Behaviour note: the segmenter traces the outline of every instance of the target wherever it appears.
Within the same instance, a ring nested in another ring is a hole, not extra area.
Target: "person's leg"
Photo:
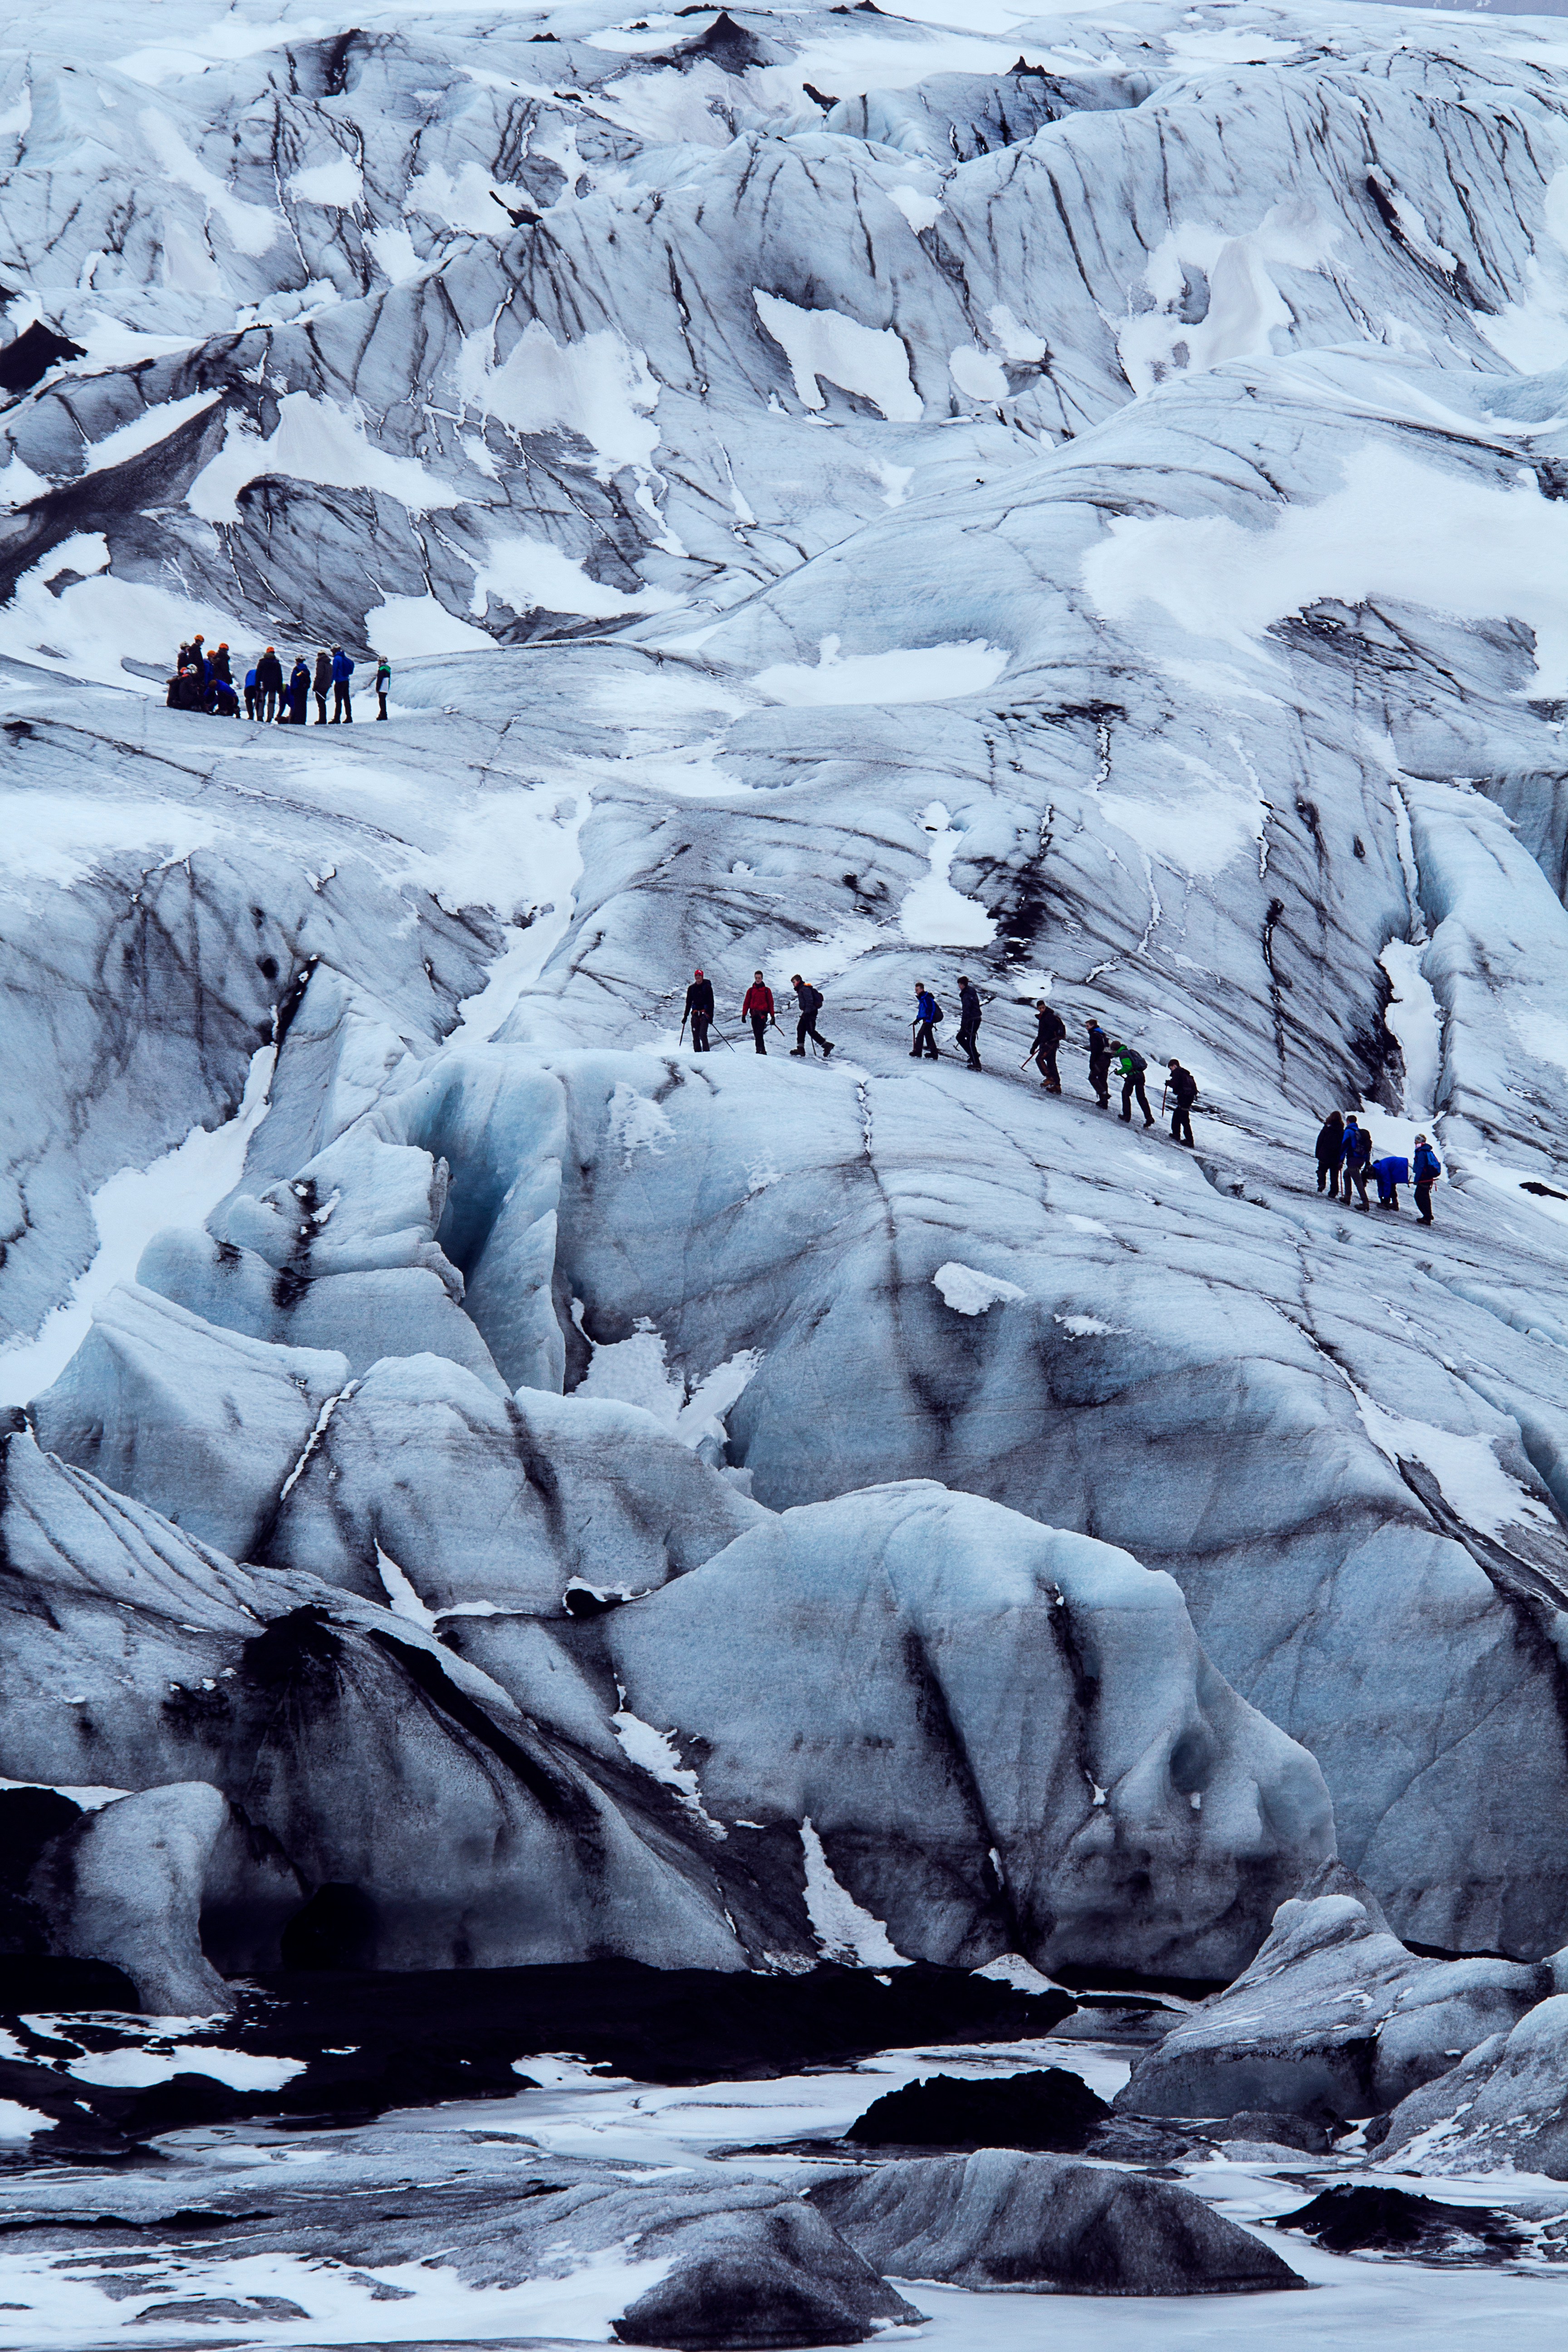
[[[924,1045],[929,1057],[934,1059],[940,1058],[938,1046],[934,1032],[934,1024],[922,1024]]]
[[[1320,1194],[1323,1192],[1329,1174],[1329,1166],[1327,1162],[1320,1160],[1317,1164],[1317,1190]]]
[[[694,1012],[691,1017],[692,1038],[694,1051],[703,1053],[708,1051],[708,1016],[699,1012]]]
[[[388,716],[387,706],[387,698],[385,692],[378,690],[377,696],[378,703],[378,720],[386,720]]]
[[[761,1013],[754,1013],[750,1016],[752,1028],[756,1053],[761,1055],[765,1055],[766,1051],[764,1038],[767,1016]]]
[[[1148,1100],[1142,1079],[1139,1077],[1136,1086],[1136,1098],[1143,1115],[1145,1128],[1150,1128],[1155,1123]]]
[[[1045,1047],[1038,1058],[1045,1086],[1049,1092],[1059,1095],[1061,1088],[1060,1077],[1057,1060],[1057,1048],[1054,1045]]]
[[[790,1050],[792,1057],[805,1057],[806,1051],[806,1039],[810,1032],[809,1016],[803,1013],[797,1021],[797,1043],[795,1048]]]
[[[1121,1095],[1121,1106],[1120,1116],[1124,1122],[1131,1123],[1131,1108],[1133,1087],[1133,1079],[1130,1076],[1123,1081]]]
[[[1421,1222],[1429,1225],[1434,1222],[1431,1212],[1431,1200],[1432,1187],[1430,1182],[1416,1184],[1414,1189],[1415,1201]]]
[[[1189,1108],[1186,1105],[1179,1105],[1179,1139],[1188,1148],[1194,1148]]]

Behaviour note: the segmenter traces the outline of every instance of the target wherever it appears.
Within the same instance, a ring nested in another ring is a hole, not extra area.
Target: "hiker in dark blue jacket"
[[[1347,1204],[1351,1202],[1352,1182],[1359,1193],[1359,1205],[1365,1212],[1370,1206],[1367,1198],[1368,1170],[1372,1150],[1370,1135],[1352,1112],[1345,1123],[1342,1150],[1342,1162],[1343,1180],[1342,1198]]]
[[[331,676],[334,696],[334,705],[331,723],[353,722],[353,715],[350,681],[355,667],[340,645],[334,648],[331,663]]]
[[[806,1052],[807,1038],[816,1043],[826,1059],[835,1050],[832,1042],[822,1039],[816,1028],[816,1017],[824,1003],[822,992],[795,974],[791,977],[799,1010],[796,1048],[791,1049],[793,1057],[805,1058]]]
[[[1371,1171],[1377,1180],[1380,1208],[1398,1213],[1399,1208],[1397,1186],[1409,1181],[1409,1161],[1402,1156],[1388,1154],[1380,1157],[1371,1162]]]
[[[1101,1108],[1109,1108],[1110,1099],[1108,1084],[1112,1047],[1108,1034],[1094,1018],[1090,1017],[1086,1023],[1089,1083]]]
[[[925,1055],[933,1059],[940,1058],[934,1036],[934,1024],[943,1017],[938,1002],[922,982],[915,984],[917,1002],[914,1028],[915,1040],[910,1057],[921,1058]]]
[[[1432,1224],[1431,1199],[1433,1183],[1443,1172],[1442,1166],[1425,1134],[1417,1134],[1412,1165],[1415,1196],[1421,1222],[1426,1224]]]
[[[959,980],[961,1020],[956,1041],[968,1055],[967,1067],[978,1071],[983,1067],[978,1052],[978,1033],[984,1014],[979,992],[967,975],[961,975]]]

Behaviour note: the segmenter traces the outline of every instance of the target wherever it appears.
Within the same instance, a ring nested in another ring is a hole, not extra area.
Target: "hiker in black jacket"
[[[323,649],[319,649],[315,658],[312,685],[312,690],[317,708],[316,725],[327,724],[327,700],[332,683],[332,666],[331,655]]]
[[[1337,1193],[1339,1168],[1342,1155],[1345,1123],[1343,1116],[1337,1109],[1331,1112],[1321,1126],[1316,1140],[1317,1190],[1321,1194],[1327,1189],[1331,1196]]]
[[[1173,1139],[1189,1147],[1194,1145],[1190,1117],[1190,1110],[1198,1090],[1195,1079],[1174,1056],[1168,1061],[1169,1076],[1167,1085],[1173,1101],[1171,1131]]]
[[[283,675],[280,662],[274,648],[268,645],[257,666],[257,698],[263,721],[271,721],[279,713],[283,693]]]
[[[797,975],[792,975],[792,985],[795,991],[800,1016],[797,1023],[797,1046],[791,1050],[792,1057],[805,1057],[808,1036],[820,1047],[826,1059],[834,1050],[833,1044],[821,1038],[816,1025],[816,1016],[824,1002],[822,992]]]
[[[1056,1053],[1067,1035],[1065,1024],[1058,1014],[1042,999],[1037,1002],[1037,1032],[1022,1067],[1033,1060],[1041,1070],[1043,1085],[1047,1090],[1058,1095],[1062,1091]]]
[[[959,981],[961,1016],[956,1041],[966,1052],[968,1067],[973,1070],[982,1069],[977,1045],[977,1037],[983,1016],[981,1001],[978,992],[966,974],[961,975]]]
[[[1091,1017],[1086,1022],[1089,1082],[1100,1108],[1109,1108],[1109,1093],[1108,1083],[1112,1046],[1105,1032],[1095,1018]]]
[[[711,983],[707,981],[701,969],[698,968],[686,992],[682,1027],[689,1017],[691,1024],[693,1050],[699,1053],[710,1052],[709,1031],[714,1013],[714,996]]]

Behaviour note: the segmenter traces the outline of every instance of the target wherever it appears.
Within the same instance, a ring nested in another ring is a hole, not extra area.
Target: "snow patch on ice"
[[[493,595],[520,616],[542,610],[601,618],[666,609],[680,601],[670,592],[649,588],[628,593],[590,578],[581,559],[569,556],[548,541],[520,534],[511,538],[489,540],[486,562],[477,569],[470,609],[477,616],[485,613],[488,596]]]
[[[327,487],[363,488],[384,493],[416,514],[459,505],[459,492],[433,477],[417,459],[399,456],[373,443],[357,411],[352,414],[327,398],[300,391],[285,394],[279,403],[275,431],[264,437],[247,421],[230,414],[224,446],[195,477],[185,497],[192,512],[213,525],[238,522],[237,493],[258,478],[273,475]]]
[[[1110,1325],[1093,1316],[1080,1313],[1064,1315],[1057,1312],[1052,1318],[1070,1338],[1079,1338],[1119,1335],[1122,1328]]]
[[[637,1318],[632,1335],[621,1342],[595,1343],[588,1370],[574,1391],[580,1396],[611,1400],[640,1406],[673,1431],[686,1404],[685,1381],[667,1361],[667,1343],[650,1318]]]
[[[1322,266],[1340,233],[1338,224],[1321,216],[1310,200],[1297,199],[1274,205],[1256,229],[1235,236],[1198,223],[1179,223],[1152,249],[1144,274],[1148,289],[1161,308],[1127,320],[1119,330],[1117,346],[1124,372],[1136,394],[1144,395],[1175,366],[1197,373],[1235,359],[1270,354],[1274,331],[1292,326],[1295,315],[1270,273],[1273,267],[1315,269]],[[1188,324],[1175,310],[1186,289],[1185,264],[1202,269],[1208,278],[1208,310],[1201,324]]]
[[[54,1381],[64,1369],[91,1325],[93,1308],[120,1283],[132,1281],[143,1249],[154,1234],[171,1227],[196,1229],[240,1180],[250,1139],[268,1108],[276,1048],[268,1045],[253,1054],[242,1101],[232,1118],[213,1129],[195,1126],[182,1142],[144,1170],[122,1169],[99,1187],[90,1202],[100,1244],[89,1266],[78,1276],[66,1301],[55,1307],[31,1339],[13,1339],[0,1352],[0,1404],[24,1404]]]
[[[758,690],[775,702],[794,707],[870,704],[900,704],[958,698],[985,691],[1002,673],[1009,657],[1006,651],[981,640],[917,648],[899,648],[874,655],[840,656],[840,637],[831,634],[820,640],[818,666],[779,663],[757,674],[752,682]]]
[[[763,326],[788,357],[798,397],[806,409],[818,412],[826,405],[818,378],[868,400],[890,422],[919,422],[925,409],[910,378],[908,351],[893,329],[869,329],[833,310],[805,310],[756,288],[752,296]]]
[[[1422,970],[1425,942],[1390,941],[1378,959],[1389,979],[1393,993],[1384,1022],[1399,1044],[1405,1070],[1404,1110],[1406,1120],[1428,1130],[1432,1122],[1442,1059],[1442,1020],[1437,1000]],[[1363,1106],[1373,1118],[1378,1116],[1376,1105]]]
[[[970,1318],[986,1313],[993,1305],[1022,1299],[1027,1295],[1021,1287],[1003,1278],[984,1274],[956,1261],[949,1261],[937,1269],[931,1279],[947,1306],[958,1313]]]
[[[900,184],[889,191],[891,200],[903,215],[912,230],[918,235],[933,226],[944,208],[940,198],[921,193],[910,185]]]
[[[378,1541],[376,1545],[377,1570],[391,1609],[395,1613],[418,1625],[426,1632],[433,1632],[438,1622],[438,1614],[423,1602],[405,1570],[382,1547]]]
[[[645,1150],[655,1157],[662,1157],[666,1144],[675,1140],[674,1129],[658,1102],[642,1094],[626,1081],[620,1081],[611,1097],[608,1113],[608,1132],[613,1142],[624,1151],[623,1166],[629,1167],[637,1150]]]
[[[181,2043],[165,2053],[144,2048],[121,2048],[83,2056],[68,2063],[62,2071],[73,2078],[97,2087],[139,2089],[172,2080],[180,2074],[195,2074],[218,2081],[236,2090],[266,2092],[279,2089],[306,2071],[307,2061],[268,2056],[241,2051]]]
[[[295,171],[289,182],[289,192],[298,199],[323,207],[344,209],[361,203],[363,192],[363,172],[348,153],[341,153],[331,161]]]
[[[1229,518],[1117,517],[1083,561],[1083,583],[1098,612],[1121,621],[1153,605],[1187,634],[1241,645],[1324,598],[1357,604],[1386,597],[1475,621],[1508,616],[1524,621],[1535,634],[1539,692],[1560,695],[1568,685],[1568,510],[1542,496],[1533,478],[1505,488],[1420,463],[1396,449],[1368,446],[1345,464],[1343,488],[1314,505],[1289,505],[1265,530],[1253,530]]]
[[[634,351],[611,329],[559,346],[538,319],[531,320],[501,366],[494,365],[493,333],[466,337],[458,367],[458,390],[466,402],[523,435],[563,429],[576,433],[596,451],[598,478],[606,480],[622,467],[647,467],[659,442],[659,428],[652,415],[660,393],[641,352]]]
[[[488,633],[447,611],[431,592],[422,596],[403,595],[384,597],[382,603],[367,611],[363,624],[367,641],[378,652],[395,661],[439,654],[493,650],[495,641]]]
[[[676,1795],[685,1810],[711,1835],[721,1840],[727,1838],[727,1828],[710,1815],[702,1803],[698,1774],[682,1764],[671,1736],[639,1719],[625,1706],[623,1692],[621,1707],[611,1718],[612,1727],[626,1759]]]
[[[215,389],[154,405],[141,415],[110,432],[91,446],[82,472],[89,476],[121,464],[167,439],[184,424],[214,406],[221,394]]]
[[[954,384],[968,398],[983,402],[996,402],[1005,399],[1009,389],[1005,367],[997,358],[975,345],[956,347],[950,355],[949,367]]]
[[[278,215],[239,198],[190,151],[171,118],[153,108],[143,109],[139,124],[153,155],[169,180],[193,190],[203,198],[209,215],[216,214],[238,252],[255,258],[268,252],[284,225]]]
[[[858,1904],[834,1874],[816,1831],[808,1815],[800,1823],[805,1866],[805,1902],[808,1917],[825,1959],[874,1969],[911,1965],[892,1945],[884,1924]]]
[[[57,544],[18,580],[14,593],[0,611],[0,652],[31,666],[149,696],[162,693],[162,687],[122,669],[122,656],[157,665],[170,661],[173,648],[199,626],[209,642],[244,643],[246,633],[240,622],[216,607],[144,582],[127,581],[110,574],[108,541],[101,532],[76,533]],[[49,584],[68,571],[81,575],[56,593]]]
[[[1492,1441],[1479,1433],[1461,1434],[1386,1411],[1352,1382],[1361,1418],[1373,1442],[1396,1465],[1401,1456],[1421,1462],[1436,1482],[1446,1500],[1467,1527],[1495,1538],[1521,1525],[1556,1531],[1553,1512],[1526,1491],[1500,1465]]]
[[[914,945],[937,947],[987,946],[995,936],[995,922],[977,901],[959,892],[949,878],[952,863],[963,836],[953,828],[945,804],[935,801],[922,812],[921,821],[930,837],[930,873],[906,894],[900,908],[899,923],[904,939]]]

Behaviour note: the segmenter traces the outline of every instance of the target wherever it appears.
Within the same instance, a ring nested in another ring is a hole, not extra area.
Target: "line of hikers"
[[[1426,1134],[1416,1134],[1412,1156],[1378,1152],[1366,1124],[1354,1111],[1347,1116],[1334,1109],[1322,1123],[1316,1142],[1317,1191],[1333,1197],[1351,1202],[1354,1185],[1362,1211],[1370,1211],[1367,1191],[1369,1181],[1376,1179],[1380,1209],[1398,1212],[1398,1189],[1403,1184],[1412,1185],[1421,1222],[1432,1225],[1431,1189],[1444,1170]]]
[[[269,644],[244,676],[243,689],[236,684],[226,641],[207,654],[200,632],[179,648],[175,670],[167,682],[166,707],[229,718],[239,718],[241,691],[246,719],[258,722],[307,724],[310,698],[315,696],[318,725],[328,724],[327,702],[330,694],[334,703],[331,723],[353,723],[352,682],[356,665],[341,646],[316,653],[313,673],[303,654],[297,656],[287,681],[276,649]],[[374,688],[378,702],[377,719],[385,721],[392,674],[389,660],[378,656]]]
[[[1089,1083],[1100,1108],[1110,1108],[1109,1085],[1113,1068],[1122,1083],[1121,1119],[1131,1124],[1132,1101],[1141,1108],[1146,1129],[1155,1124],[1144,1085],[1148,1063],[1137,1049],[1110,1036],[1092,1016],[1086,1023]],[[1020,1068],[1037,1064],[1046,1090],[1060,1096],[1062,1087],[1056,1055],[1068,1033],[1060,1015],[1044,999],[1037,1001],[1037,1032]],[[1172,1139],[1192,1148],[1191,1110],[1199,1092],[1194,1076],[1173,1055],[1168,1062],[1161,1110],[1170,1102]],[[796,973],[790,979],[799,1013],[792,1057],[805,1058],[809,1040],[826,1059],[835,1050],[834,1043],[822,1037],[816,1024],[825,1000],[821,992]],[[694,1051],[706,1053],[715,1017],[715,998],[711,982],[699,967],[686,992],[680,1035],[690,1022]],[[923,981],[916,982],[910,1058],[941,1059],[934,1032],[947,1016],[934,994]],[[766,1055],[766,1029],[778,1026],[773,996],[759,968],[741,1003],[741,1019],[752,1026],[755,1053]],[[977,1045],[984,1011],[979,992],[968,975],[959,975],[961,1021],[955,1036],[972,1071],[983,1069]]]

